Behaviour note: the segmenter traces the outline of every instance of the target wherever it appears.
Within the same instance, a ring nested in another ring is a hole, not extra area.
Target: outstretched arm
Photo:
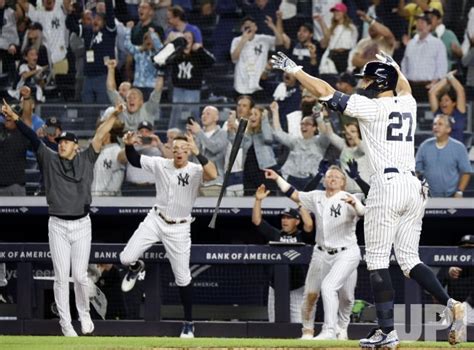
[[[191,133],[189,131],[186,135],[188,142],[188,146],[190,151],[197,159],[203,168],[203,181],[210,181],[216,179],[218,174],[216,166],[213,162],[208,160],[204,155],[200,154],[199,150],[197,146]]]
[[[449,72],[446,77],[447,80],[451,85],[455,91],[457,96],[456,107],[461,113],[465,113],[466,111],[466,94],[463,86],[460,82],[455,76],[455,75],[457,71],[455,70],[450,72]]]
[[[361,189],[367,198],[370,189],[370,185],[363,180],[360,176],[358,169],[358,164],[356,160],[355,159],[351,159],[347,161],[348,169],[344,169],[349,176],[351,178],[356,182]]]
[[[396,63],[394,59],[383,51],[380,51],[380,53],[376,55],[377,59],[382,62],[391,65],[397,70],[398,74],[398,79],[396,89],[397,95],[401,96],[402,95],[407,95],[412,94],[412,90],[410,85],[407,79],[402,72],[399,65]]]
[[[261,184],[258,188],[255,194],[255,200],[254,205],[252,211],[252,223],[257,226],[261,225],[262,219],[261,206],[261,202],[269,195],[270,191],[266,189],[265,185]]]
[[[308,74],[303,71],[301,66],[296,65],[296,63],[289,58],[282,52],[278,52],[278,55],[273,55],[271,61],[274,69],[279,69],[294,75],[303,86],[307,89],[314,95],[319,98],[324,99],[330,99],[336,90],[329,84],[323,80],[312,76]]]
[[[291,185],[274,171],[275,170],[269,169],[264,169],[265,173],[265,178],[268,179],[274,180],[282,192],[288,197],[292,200],[297,203],[299,203],[299,198],[298,191]]]
[[[92,141],[92,145],[96,153],[99,153],[102,147],[104,136],[109,133],[113,126],[119,114],[123,112],[125,108],[123,104],[119,104],[109,116],[98,128],[96,132]]]
[[[18,128],[23,135],[28,138],[32,145],[33,151],[37,151],[41,143],[41,142],[37,134],[27,125],[23,122],[20,118],[12,109],[10,105],[3,99],[2,113],[8,118],[12,119],[16,124]]]

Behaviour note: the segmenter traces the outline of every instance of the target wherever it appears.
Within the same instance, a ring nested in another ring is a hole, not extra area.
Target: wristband
[[[290,188],[284,193],[285,195],[286,196],[290,198],[291,198],[291,196],[296,190],[296,188],[290,185]]]
[[[209,161],[205,156],[200,153],[196,156],[196,157],[199,162],[202,166],[205,166]]]
[[[276,179],[276,183],[282,192],[286,194],[286,193],[292,186],[287,182],[280,176]]]

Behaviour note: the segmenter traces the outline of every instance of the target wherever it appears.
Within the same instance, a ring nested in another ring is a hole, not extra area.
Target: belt
[[[333,249],[326,249],[318,245],[317,244],[317,248],[321,251],[328,253],[329,255],[333,255],[343,251],[347,249],[346,247],[337,248]]]
[[[174,224],[182,224],[187,222],[187,220],[186,219],[178,220],[170,220],[165,217],[161,212],[158,212],[159,217],[166,223],[171,225]]]
[[[385,168],[384,170],[384,174],[391,173],[400,173],[400,171],[396,168]],[[414,171],[410,171],[410,173],[414,176],[416,176],[416,173]]]

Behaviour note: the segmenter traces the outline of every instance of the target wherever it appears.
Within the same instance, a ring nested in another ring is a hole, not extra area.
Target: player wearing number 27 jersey
[[[407,80],[391,57],[382,52],[377,56],[379,60],[366,63],[361,75],[361,93],[349,96],[337,91],[324,81],[309,75],[282,53],[272,57],[273,67],[283,70],[294,75],[306,89],[327,103],[327,107],[358,119],[362,136],[365,141],[370,169],[370,190],[367,198],[364,225],[364,232],[366,247],[366,260],[373,292],[379,327],[370,333],[368,337],[360,341],[361,348],[397,348],[400,343],[394,325],[393,313],[394,293],[389,272],[390,254],[393,245],[398,263],[406,276],[415,280],[441,303],[447,305],[446,314],[451,316],[452,322],[448,340],[452,345],[464,340],[466,335],[466,314],[463,304],[451,299],[429,268],[419,260],[418,247],[427,193],[415,175],[414,134],[416,127],[416,102],[411,93],[411,88]]]

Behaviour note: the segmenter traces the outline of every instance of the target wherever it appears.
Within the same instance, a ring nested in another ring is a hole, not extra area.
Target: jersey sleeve
[[[94,163],[95,163],[98,158],[100,151],[99,153],[95,152],[94,147],[93,149],[92,142],[85,151],[85,154],[89,162]]]
[[[153,174],[155,174],[156,170],[156,166],[160,165],[163,159],[160,157],[154,157],[143,155],[141,155],[140,160],[141,166],[144,170],[149,172]]]
[[[358,94],[350,95],[345,111],[344,109],[344,114],[364,121],[370,121],[375,120],[378,110],[378,104],[374,100]]]
[[[315,190],[316,191],[306,192],[298,192],[298,194],[301,204],[302,202],[303,207],[314,213],[315,211],[316,213],[316,203],[319,191]]]

